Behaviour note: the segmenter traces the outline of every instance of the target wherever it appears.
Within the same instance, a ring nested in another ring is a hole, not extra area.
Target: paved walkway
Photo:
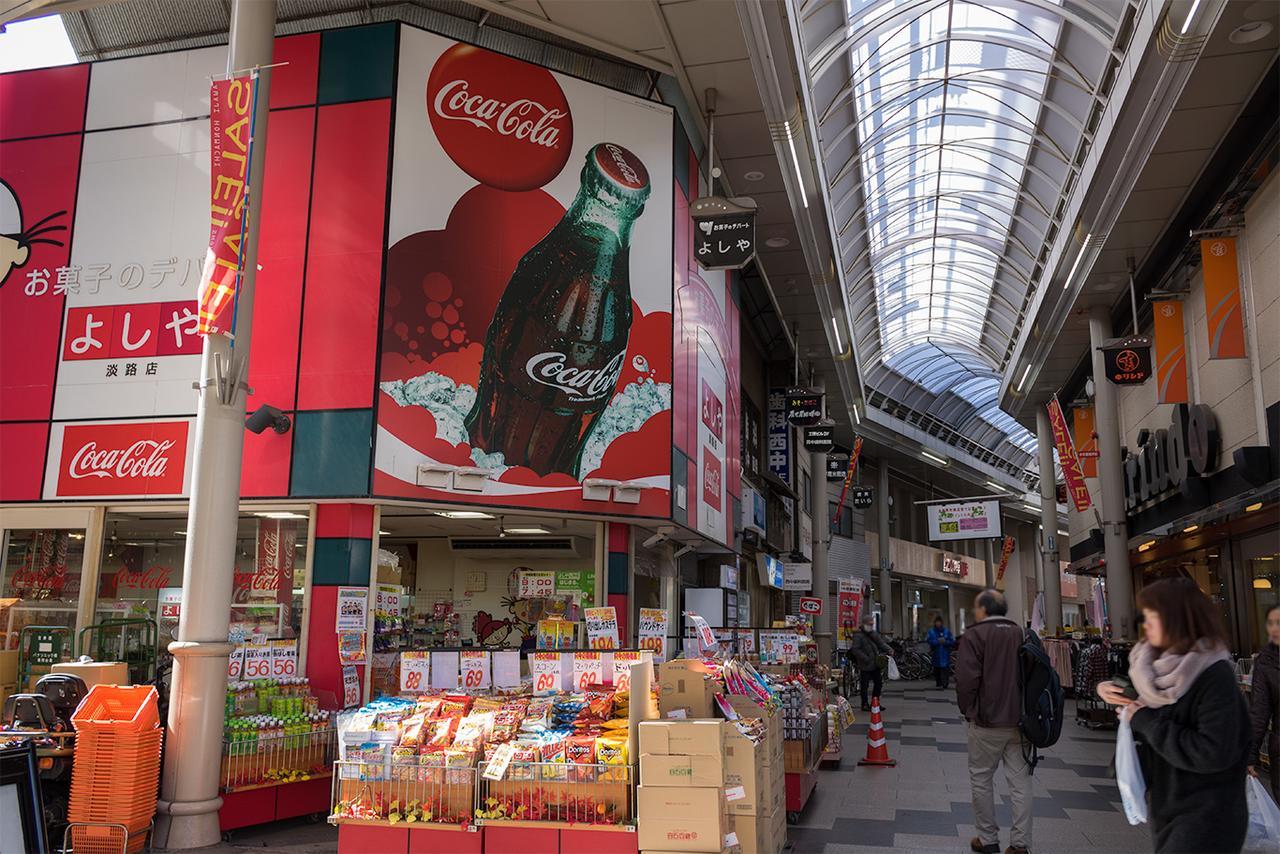
[[[965,726],[956,706],[954,691],[935,690],[931,682],[887,684],[884,720],[890,756],[899,762],[895,768],[856,767],[864,753],[868,714],[858,712],[858,721],[846,736],[844,759],[839,769],[822,771],[813,797],[788,837],[796,854],[873,854],[877,852],[966,852],[974,831],[966,757]],[[1062,739],[1045,753],[1034,775],[1033,854],[1065,854],[1069,852],[1139,852],[1152,850],[1146,828],[1129,826],[1122,813],[1119,792],[1107,773],[1114,751],[1114,732],[1090,730],[1074,725],[1074,703],[1068,699]],[[997,771],[996,784],[1002,848],[1009,844],[1010,809],[1003,771]]]

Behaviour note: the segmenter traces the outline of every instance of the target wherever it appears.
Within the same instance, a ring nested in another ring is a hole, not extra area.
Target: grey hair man
[[[851,654],[860,673],[861,693],[861,709],[868,712],[871,708],[868,692],[870,688],[872,697],[880,697],[883,686],[883,675],[880,665],[880,657],[892,655],[892,650],[875,628],[875,619],[873,615],[867,614],[861,618],[859,631],[855,633],[851,646]]]

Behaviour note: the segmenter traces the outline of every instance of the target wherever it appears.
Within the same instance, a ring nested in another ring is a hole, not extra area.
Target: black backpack
[[[1019,651],[1019,683],[1022,693],[1022,706],[1019,728],[1024,737],[1024,745],[1031,747],[1027,759],[1033,771],[1038,761],[1037,749],[1053,746],[1060,737],[1063,722],[1064,694],[1059,677],[1035,631],[1026,630]]]

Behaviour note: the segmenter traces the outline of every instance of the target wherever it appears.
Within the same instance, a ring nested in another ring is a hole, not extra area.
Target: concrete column
[[[877,491],[878,511],[879,585],[882,610],[881,631],[885,633],[892,632],[894,623],[893,617],[890,563],[890,512],[889,475],[887,458],[881,458],[878,462],[878,487]]]
[[[984,583],[985,587],[994,589],[997,585],[998,559],[995,547],[995,540],[991,539],[985,541],[985,562]]]
[[[1011,532],[1018,542],[1010,557],[1004,578],[1004,592],[1008,605],[1008,617],[1022,627],[1029,618],[1026,609],[1025,567],[1024,563],[1026,551],[1025,540],[1033,530],[1020,523],[1016,523]]]
[[[832,602],[829,593],[829,570],[828,561],[831,536],[831,521],[828,511],[826,472],[827,452],[810,452],[810,499],[812,522],[812,572],[813,594],[824,602],[822,612],[815,617],[814,628],[818,649],[818,662],[825,664],[831,661],[833,648],[832,625]],[[815,390],[821,393],[825,392],[824,382],[819,378],[814,384]],[[824,418],[825,422],[825,401],[824,397]]]
[[[184,561],[185,571],[177,640],[168,647],[174,657],[166,750],[155,835],[158,848],[191,849],[219,844],[221,837],[218,814],[222,801],[218,794],[228,658],[233,647],[227,642],[232,593],[246,401],[242,388],[236,388],[229,403],[222,403],[215,377],[216,363],[233,377],[247,378],[252,327],[268,118],[270,70],[259,76],[249,179],[251,215],[245,228],[242,275],[238,291],[235,347],[225,335],[208,335],[203,344],[192,481]],[[232,8],[228,73],[272,64],[276,0],[235,0]]]
[[[1103,353],[1099,349],[1110,335],[1111,325],[1110,310],[1103,304],[1090,309],[1089,323],[1095,393],[1095,426],[1098,436],[1098,472],[1101,489],[1101,521],[1104,539],[1107,603],[1113,637],[1133,640],[1136,636],[1134,617],[1133,582],[1129,562],[1122,460],[1116,389],[1106,378]]]
[[[1062,611],[1060,566],[1059,561],[1056,486],[1054,475],[1054,445],[1051,425],[1047,410],[1044,405],[1036,405],[1037,442],[1040,474],[1041,524],[1043,528],[1043,541],[1041,590],[1044,594],[1046,634],[1055,634],[1063,622]]]

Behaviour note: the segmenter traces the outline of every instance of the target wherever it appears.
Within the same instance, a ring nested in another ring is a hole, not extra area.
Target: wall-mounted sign
[[[821,615],[823,610],[823,600],[819,597],[801,597],[799,601],[799,607],[801,614],[816,616]]]
[[[783,563],[775,557],[765,554],[758,554],[757,559],[760,582],[763,586],[779,589],[784,589],[785,579],[785,569]]]
[[[1084,470],[1076,451],[1060,404],[1055,394],[1047,405],[1047,409],[1054,440],[1067,491],[1076,511],[1082,513],[1089,510],[1092,503],[1085,479]]]
[[[714,196],[697,199],[690,204],[689,212],[695,226],[693,253],[699,265],[705,270],[741,269],[755,257],[755,230],[756,208],[755,202],[747,198],[728,199]]]
[[[805,389],[789,389],[786,395],[786,420],[796,426],[808,426],[815,425],[823,416],[823,393],[815,392]]]
[[[742,528],[744,532],[751,532],[761,537],[765,536],[766,530],[766,500],[763,494],[747,484],[742,483]]]
[[[999,500],[975,500],[927,505],[928,533],[929,540],[940,541],[993,538],[1001,535]]]
[[[803,443],[806,450],[815,453],[826,453],[833,449],[834,425],[817,425],[804,428]]]
[[[1106,344],[1101,349],[1104,356],[1105,372],[1108,380],[1119,385],[1141,385],[1151,376],[1152,368],[1150,339],[1145,336],[1134,336]]]
[[[1215,415],[1208,406],[1201,404],[1178,404],[1173,409],[1169,428],[1146,431],[1146,436],[1136,453],[1131,454],[1124,460],[1124,478],[1126,505],[1130,511],[1174,488],[1181,487],[1185,490],[1194,479],[1211,473],[1217,468],[1221,442]]]
[[[767,463],[769,471],[786,484],[791,485],[791,432],[787,417],[787,393],[785,389],[776,388],[769,391],[767,422]]]
[[[942,562],[941,571],[946,574],[952,575],[963,578],[967,577],[969,567],[968,562],[959,556],[947,555],[942,555]]]
[[[784,582],[783,589],[790,591],[808,591],[812,589],[812,564],[808,562],[789,562],[783,564],[784,572]]]
[[[869,508],[874,504],[875,493],[873,487],[854,487],[850,489],[849,496],[851,507],[862,509]]]

